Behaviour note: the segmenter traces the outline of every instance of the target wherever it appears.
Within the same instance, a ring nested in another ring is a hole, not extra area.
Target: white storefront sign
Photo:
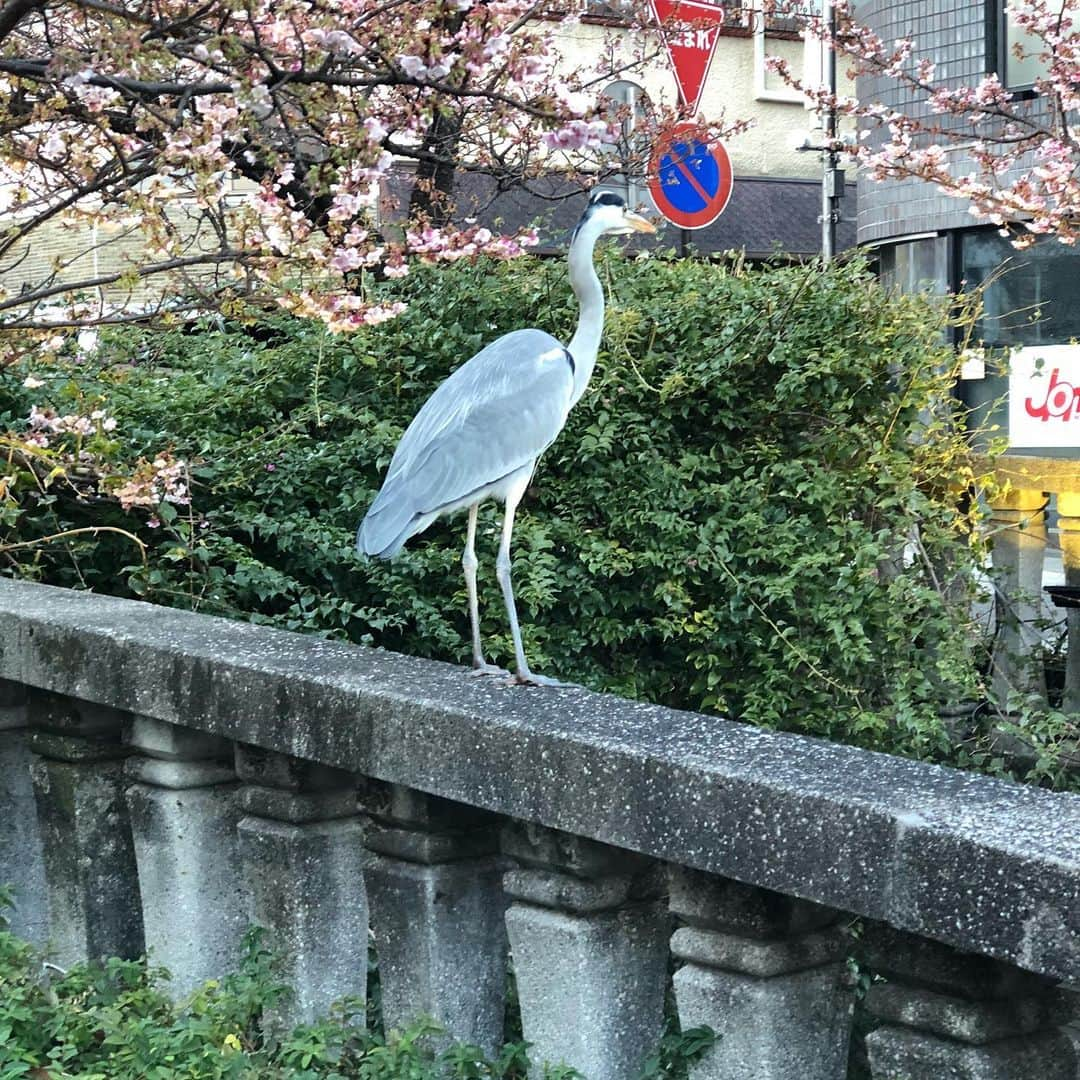
[[[1009,363],[1009,444],[1016,448],[1047,447],[1080,447],[1080,345],[1027,346],[1012,352]]]

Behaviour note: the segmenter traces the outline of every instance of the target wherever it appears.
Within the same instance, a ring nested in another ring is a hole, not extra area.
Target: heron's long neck
[[[587,221],[572,243],[568,257],[571,285],[580,306],[578,326],[567,347],[575,363],[574,390],[571,405],[576,404],[586,389],[596,364],[604,320],[604,293],[593,264],[593,254],[597,236]]]

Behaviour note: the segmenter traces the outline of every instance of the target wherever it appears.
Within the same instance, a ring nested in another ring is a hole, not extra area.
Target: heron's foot
[[[507,670],[496,665],[482,662],[474,663],[473,668],[469,673],[470,677],[497,676],[504,676],[510,674]]]
[[[553,678],[536,674],[527,670],[523,673],[519,672],[515,674],[508,680],[507,685],[520,685],[553,688],[576,689],[581,688],[579,684],[560,681]]]

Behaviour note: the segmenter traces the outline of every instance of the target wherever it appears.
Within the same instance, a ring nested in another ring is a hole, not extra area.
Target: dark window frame
[[[1005,312],[1010,318],[1009,322],[991,323],[989,334],[984,326],[984,339],[991,349],[1021,347],[1043,344],[1060,344],[1080,336],[1072,329],[1058,330],[1054,321],[1069,321],[1069,313],[1078,310],[1076,303],[1069,303],[1057,310],[1054,306],[1062,299],[1053,295],[1054,280],[1052,263],[1040,257],[1040,248],[1063,260],[1080,259],[1080,251],[1056,244],[1051,236],[1038,236],[1034,248],[1021,252],[1011,248],[997,226],[985,225],[952,231],[954,291],[959,292],[966,276],[969,288],[973,283],[964,270],[972,271],[964,248],[969,244],[987,238],[999,248],[1002,259],[1020,260],[1010,272],[1040,281],[1040,295],[1026,305]],[[1025,312],[1037,308],[1043,311],[1037,330],[1032,330],[1029,340],[1022,340],[1036,324],[1024,321]],[[1023,269],[1028,261],[1041,264],[1029,270]],[[990,320],[1000,319],[1000,315],[990,315]]]
[[[1004,87],[1018,100],[1037,98],[1038,93],[1033,83],[1010,85],[1007,76],[1009,56],[1007,45],[1008,40],[1006,0],[985,0],[984,12],[986,49],[986,69],[988,73],[997,73]]]

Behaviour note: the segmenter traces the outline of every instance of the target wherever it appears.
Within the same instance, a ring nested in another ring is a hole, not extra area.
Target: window
[[[648,114],[651,104],[643,87],[626,80],[619,80],[610,84],[602,91],[601,100],[610,118],[620,123],[621,133],[618,143],[611,150],[623,165],[623,171],[602,185],[621,195],[631,208],[647,201],[647,189],[643,179],[647,169],[650,147],[648,141],[638,130]]]
[[[584,14],[594,17],[622,22],[631,22],[634,18],[637,10],[633,0],[584,0]]]
[[[943,294],[949,290],[949,247],[947,238],[935,235],[910,239],[899,243],[883,246],[880,250],[880,278],[885,285],[905,294],[922,293]]]
[[[989,346],[1018,346],[1066,343],[1080,335],[1080,252],[1049,239],[1042,240],[1027,250],[1019,251],[995,230],[975,230],[963,233],[961,240],[961,275],[968,289],[987,283],[984,295],[984,314],[976,329],[976,337]]]
[[[778,5],[775,11],[766,11],[764,17],[764,29],[767,34],[787,34],[798,35],[803,29],[809,19],[821,17],[823,10],[823,0],[788,0]]]
[[[1047,74],[1049,64],[1041,55],[1046,47],[1041,37],[1017,25],[1012,10],[1023,5],[1023,0],[987,0],[987,69],[997,72],[1004,86],[1014,90],[1030,90],[1037,79]]]
[[[752,21],[754,42],[754,91],[756,100],[800,104],[807,104],[807,98],[800,92],[787,85],[779,76],[773,75],[766,70],[765,62],[767,54],[766,37],[776,35],[788,38],[795,37],[810,20],[821,16],[823,0],[798,0],[780,5],[779,10],[769,10],[776,5],[764,5],[758,0],[755,16]],[[822,48],[817,39],[807,35],[804,46],[803,71],[804,81],[811,86],[820,81],[820,61],[818,55]]]

